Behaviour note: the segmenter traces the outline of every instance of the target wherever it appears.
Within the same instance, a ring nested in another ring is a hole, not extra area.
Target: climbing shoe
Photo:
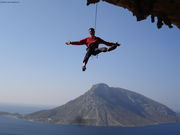
[[[82,71],[85,71],[86,70],[86,66],[82,66]]]

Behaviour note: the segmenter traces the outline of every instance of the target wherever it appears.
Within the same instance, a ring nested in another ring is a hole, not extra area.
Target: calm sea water
[[[12,118],[0,117],[0,135],[180,135],[180,123],[172,124],[166,124],[153,126],[137,127],[98,127],[80,126],[66,126],[62,125],[46,124],[42,123],[32,122],[21,120],[14,119]]]

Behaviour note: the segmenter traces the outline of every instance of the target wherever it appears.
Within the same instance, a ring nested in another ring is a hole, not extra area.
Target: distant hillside
[[[177,116],[180,122],[180,113],[178,113]]]
[[[17,113],[13,113],[5,112],[0,112],[0,116],[13,117],[18,118],[22,118],[22,115]]]
[[[23,114],[27,114],[39,111],[40,110],[47,109],[51,109],[55,107],[56,106],[41,105],[25,104],[8,103],[7,103],[0,103],[0,112],[4,112],[15,113]]]
[[[49,110],[44,110],[33,113],[25,116],[24,119],[31,120],[51,123],[62,124],[72,124],[84,125],[107,126],[138,126],[154,124],[166,123],[177,122],[178,120],[176,113],[167,107],[155,101],[140,94],[127,90],[120,88],[116,88],[110,87],[105,84],[99,84],[91,86],[93,87],[83,95],[71,101],[66,104],[56,108]]]

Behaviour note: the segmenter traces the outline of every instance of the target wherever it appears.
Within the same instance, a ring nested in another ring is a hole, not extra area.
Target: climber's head
[[[89,28],[88,30],[90,35],[93,36],[95,36],[95,29],[93,28]]]

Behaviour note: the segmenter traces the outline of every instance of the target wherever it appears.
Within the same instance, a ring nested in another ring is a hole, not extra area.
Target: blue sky
[[[93,84],[100,83],[106,83],[110,86],[125,88],[142,94],[169,106],[175,110],[180,110],[179,98],[180,94],[180,64],[179,60],[180,56],[180,30],[175,26],[172,30],[165,26],[159,30],[156,25],[151,23],[149,17],[146,21],[137,22],[135,17],[128,10],[102,2],[98,6],[98,14],[96,35],[107,41],[115,42],[119,42],[123,45],[112,52],[100,54],[98,58],[92,57],[89,62],[86,73],[81,71],[82,60],[85,54],[85,46],[68,46],[64,44],[67,40],[76,41],[89,36],[87,31],[89,27],[94,27],[95,5],[86,6],[86,0],[37,0],[19,0],[20,3],[13,4],[1,3],[0,6],[0,61],[0,102],[34,104],[61,105],[87,91]]]

